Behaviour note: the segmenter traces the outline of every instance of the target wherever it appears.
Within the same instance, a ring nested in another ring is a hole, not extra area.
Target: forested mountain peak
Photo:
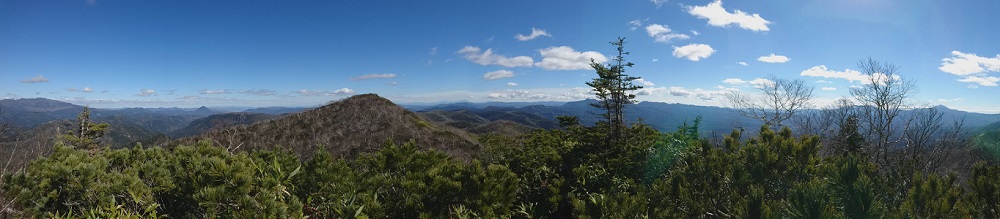
[[[424,120],[412,112],[408,111],[386,99],[374,94],[362,94],[331,103],[317,108],[266,121],[215,130],[193,137],[182,139],[169,145],[190,144],[196,141],[206,139],[231,150],[271,149],[278,148],[290,150],[301,156],[311,156],[317,147],[322,147],[337,156],[352,157],[362,153],[376,151],[390,141],[398,144],[413,141],[427,149],[435,149],[456,157],[467,158],[478,151],[478,143],[465,132],[454,128],[436,126]]]

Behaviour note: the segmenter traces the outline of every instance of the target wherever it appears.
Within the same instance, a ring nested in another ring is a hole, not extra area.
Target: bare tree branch
[[[743,94],[739,92],[732,92],[726,95],[727,102],[727,106],[735,110],[742,115],[748,117],[760,120],[769,125],[776,126],[784,126],[783,122],[795,116],[798,111],[812,106],[811,102],[814,88],[805,84],[802,80],[788,80],[772,77],[769,83],[757,85],[755,94]]]

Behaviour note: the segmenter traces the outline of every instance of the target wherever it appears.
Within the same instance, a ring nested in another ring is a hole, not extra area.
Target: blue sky
[[[739,1],[671,0],[615,2],[593,1],[117,1],[106,0],[58,1],[0,0],[0,98],[49,98],[98,107],[313,106],[359,93],[375,93],[399,103],[423,103],[461,101],[576,101],[590,96],[584,83],[596,75],[586,66],[590,59],[607,60],[615,50],[608,42],[626,36],[627,60],[637,64],[626,73],[643,78],[647,89],[640,91],[638,100],[720,106],[723,92],[750,91],[765,78],[801,79],[814,87],[818,106],[848,95],[849,86],[860,84],[855,63],[869,57],[899,66],[902,78],[915,80],[919,91],[910,101],[922,105],[942,105],[968,111],[1000,113],[1000,81],[1000,28],[995,11],[1000,1],[896,1],[892,0],[802,1]]]

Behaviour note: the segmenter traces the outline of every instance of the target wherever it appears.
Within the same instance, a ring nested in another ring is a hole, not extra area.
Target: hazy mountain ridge
[[[247,125],[275,118],[279,115],[292,115],[318,109],[302,107],[265,107],[248,109],[231,115],[205,107],[195,109],[175,108],[146,108],[92,109],[93,121],[112,124],[112,128],[108,134],[109,142],[118,147],[127,147],[137,142],[157,142],[148,139],[157,138],[163,140],[193,136],[217,129],[240,125]],[[600,118],[591,104],[597,101],[589,99],[558,104],[546,102],[490,103],[475,103],[463,102],[417,107],[424,110],[416,112],[424,119],[441,127],[454,128],[477,134],[489,133],[485,130],[504,130],[499,133],[516,133],[536,128],[550,129],[559,127],[555,116],[577,116],[584,125],[596,123]],[[752,130],[761,125],[760,121],[744,117],[729,109],[718,107],[652,102],[641,102],[626,107],[627,120],[633,122],[642,117],[642,122],[662,131],[674,131],[681,123],[689,123],[700,115],[702,133],[727,133],[736,128],[743,127]],[[59,101],[40,98],[32,99],[0,100],[4,113],[0,115],[0,122],[9,122],[22,131],[31,131],[36,127],[55,121],[72,121],[84,107]],[[981,128],[1000,121],[1000,114],[987,114],[961,111],[935,105],[934,109],[942,113],[945,121],[964,119],[964,127],[971,133],[979,132]],[[7,133],[7,142],[13,133]],[[902,112],[907,114],[915,112],[911,110]],[[803,112],[815,112],[815,110],[807,110]],[[237,115],[245,118],[232,118]],[[500,123],[496,121],[511,121]]]
[[[237,112],[235,113],[224,113],[212,115],[202,118],[197,119],[189,123],[186,127],[172,131],[166,134],[171,138],[180,138],[192,136],[207,132],[212,130],[224,128],[236,125],[247,125],[279,117],[271,114],[242,112]]]

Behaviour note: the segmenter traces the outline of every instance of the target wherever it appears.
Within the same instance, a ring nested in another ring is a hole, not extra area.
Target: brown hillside
[[[316,146],[322,146],[336,156],[352,158],[358,154],[375,151],[383,146],[390,139],[399,144],[414,140],[420,148],[439,150],[458,158],[471,158],[478,150],[479,144],[465,132],[452,128],[438,127],[422,119],[414,113],[406,110],[375,94],[362,94],[317,108],[279,118],[247,125],[236,126],[212,131],[193,137],[181,139],[171,145],[190,144],[203,139],[210,139],[217,145],[235,150],[268,149],[279,147],[289,149],[302,157],[310,157]]]

